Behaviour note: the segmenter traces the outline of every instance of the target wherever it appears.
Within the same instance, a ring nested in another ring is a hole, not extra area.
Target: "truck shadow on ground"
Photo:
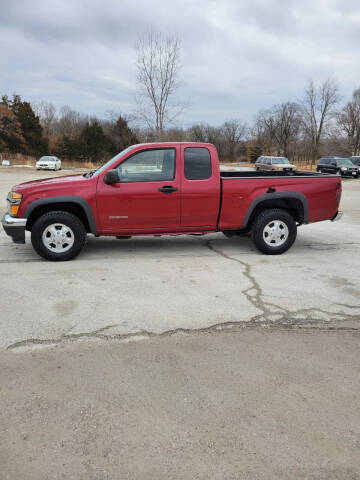
[[[186,236],[171,236],[155,237],[145,236],[133,237],[130,239],[117,239],[113,237],[98,237],[100,238],[89,237],[84,251],[80,258],[86,258],[87,254],[96,255],[117,256],[120,252],[124,254],[138,255],[173,256],[190,256],[207,255],[212,254],[208,247],[209,242],[218,249],[226,251],[231,250],[231,254],[236,256],[241,255],[250,255],[255,257],[268,258],[273,256],[264,255],[257,250],[252,242],[251,238],[247,236],[235,236],[229,239],[219,233],[200,236],[184,235]],[[337,250],[349,248],[354,248],[355,243],[344,244],[342,243],[314,241],[314,238],[306,235],[300,235],[289,251],[281,255],[282,258],[287,257],[291,257],[329,250]]]
[[[178,236],[167,236],[157,237],[145,236],[133,237],[130,239],[117,239],[113,237],[103,237],[95,238],[89,236],[86,246],[82,255],[83,259],[88,254],[94,255],[99,254],[114,255],[120,252],[134,255],[153,254],[157,256],[167,256],[171,255],[182,256],[207,255],[212,254],[207,247],[207,241],[214,242],[220,248],[234,247],[238,248],[238,254],[258,254],[250,238],[244,237],[235,237],[231,239],[227,239],[221,234],[209,234],[211,235],[197,236],[188,235]]]

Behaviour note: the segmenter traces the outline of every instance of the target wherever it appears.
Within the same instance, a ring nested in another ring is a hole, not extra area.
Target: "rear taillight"
[[[341,181],[340,181],[336,183],[336,187],[335,194],[338,206],[340,203],[342,191],[342,185]]]

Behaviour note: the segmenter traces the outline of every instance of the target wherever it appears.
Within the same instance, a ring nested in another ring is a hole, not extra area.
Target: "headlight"
[[[343,171],[347,170],[347,167],[341,167],[342,172]]]
[[[14,192],[10,191],[7,197],[8,205],[8,210],[10,214],[10,215],[15,216],[17,215],[20,203],[22,198],[22,194],[17,192]]]

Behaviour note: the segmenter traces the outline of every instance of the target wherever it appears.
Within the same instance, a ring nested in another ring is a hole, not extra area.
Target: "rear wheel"
[[[33,247],[38,254],[47,260],[56,261],[64,261],[69,260],[77,256],[84,247],[86,239],[86,231],[84,226],[80,219],[74,215],[67,212],[59,211],[53,211],[45,214],[38,218],[32,227],[31,232],[31,240]]]
[[[287,211],[280,209],[269,209],[261,212],[256,218],[252,227],[252,238],[256,247],[263,253],[271,255],[281,254],[288,250],[291,247],[295,240],[297,235],[297,229],[296,224],[293,218]]]

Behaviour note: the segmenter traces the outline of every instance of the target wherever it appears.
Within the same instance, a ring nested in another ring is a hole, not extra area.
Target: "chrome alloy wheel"
[[[42,240],[45,247],[52,252],[59,253],[63,253],[71,249],[74,243],[74,234],[72,230],[67,226],[63,224],[59,223],[55,223],[46,227],[42,235]]]
[[[283,221],[279,220],[273,220],[266,225],[263,231],[263,238],[266,244],[273,247],[278,247],[282,245],[287,241],[289,234],[289,230],[287,226]]]

